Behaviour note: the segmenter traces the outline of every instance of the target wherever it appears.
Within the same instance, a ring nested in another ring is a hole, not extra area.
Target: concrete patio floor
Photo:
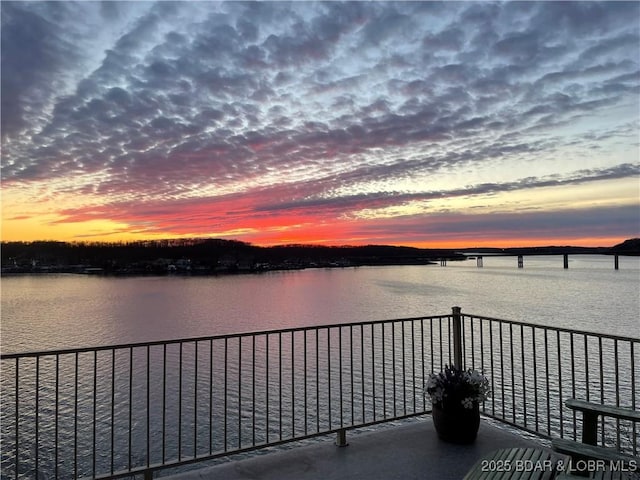
[[[372,428],[347,431],[348,447],[336,447],[334,436],[321,437],[312,443],[308,442],[301,446],[293,444],[263,453],[241,458],[232,457],[225,463],[159,478],[166,480],[371,480],[411,480],[415,479],[452,480],[461,480],[478,459],[492,450],[509,447],[547,446],[534,437],[522,435],[496,422],[483,418],[476,442],[467,446],[449,444],[438,440],[430,415],[404,421]]]

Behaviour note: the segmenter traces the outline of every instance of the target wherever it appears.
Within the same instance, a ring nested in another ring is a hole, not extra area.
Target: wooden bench
[[[568,408],[582,412],[582,442],[565,439],[553,439],[552,444],[555,451],[571,455],[574,461],[574,465],[581,461],[585,462],[590,460],[603,461],[607,464],[616,461],[618,471],[612,471],[610,476],[607,472],[607,469],[599,468],[597,472],[591,472],[592,476],[597,473],[602,478],[617,478],[616,474],[623,473],[626,468],[640,472],[640,459],[612,448],[597,445],[597,428],[599,416],[609,417],[636,422],[640,422],[640,412],[630,408],[599,404],[576,399],[569,399],[564,403]]]

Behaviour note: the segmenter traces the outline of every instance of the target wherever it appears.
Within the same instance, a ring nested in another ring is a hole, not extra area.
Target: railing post
[[[341,447],[345,447],[349,444],[348,443],[346,439],[346,429],[341,429],[337,431],[336,442],[335,441],[336,446]]]
[[[461,307],[456,306],[452,307],[453,323],[453,338],[454,360],[454,366],[459,369],[463,369],[462,341],[462,324]]]

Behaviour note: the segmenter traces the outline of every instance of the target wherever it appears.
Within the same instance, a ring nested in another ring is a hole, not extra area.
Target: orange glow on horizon
[[[518,235],[510,236],[503,231],[455,232],[430,232],[427,227],[420,232],[411,231],[411,222],[405,233],[400,230],[404,224],[374,220],[362,221],[347,219],[333,220],[315,218],[300,212],[292,215],[263,216],[244,221],[241,216],[231,219],[219,230],[204,229],[196,224],[190,225],[188,220],[183,222],[177,232],[174,218],[157,219],[153,231],[137,225],[126,217],[121,221],[97,220],[83,220],[75,222],[55,222],[53,215],[5,219],[2,224],[2,241],[37,241],[48,240],[70,242],[119,242],[187,238],[218,238],[243,241],[258,246],[301,244],[334,246],[371,244],[453,249],[480,247],[506,248],[515,247],[558,246],[608,247],[619,244],[633,236],[620,237],[605,234],[585,236],[576,231],[574,235],[554,236],[536,235],[528,236]],[[440,221],[455,223],[456,217]]]
[[[448,212],[400,214],[396,216],[359,218],[334,210],[296,208],[260,210],[262,197],[225,196],[194,202],[179,202],[174,206],[152,205],[145,210],[132,203],[70,207],[73,202],[44,202],[41,210],[25,208],[20,200],[26,201],[26,197],[17,196],[10,202],[3,202],[2,241],[9,241],[120,242],[188,238],[216,238],[242,241],[258,246],[269,246],[294,244],[335,246],[354,245],[388,245],[451,249],[486,247],[496,248],[554,246],[611,247],[637,235],[620,235],[623,229],[617,230],[614,235],[599,223],[588,224],[587,232],[578,228],[540,228],[548,223],[562,227],[561,222],[538,221],[531,229],[531,235],[527,236],[526,221],[508,212],[493,213],[489,211],[469,213],[463,209]],[[493,221],[501,215],[506,215],[503,221]],[[599,214],[605,220],[607,210]]]
[[[420,248],[433,248],[456,249],[480,247],[495,248],[537,247],[548,246],[612,247],[629,239],[618,237],[552,237],[534,238],[494,236],[483,235],[482,238],[457,238],[452,234],[450,239],[434,238],[427,240],[404,240],[397,238],[356,237],[352,235],[347,225],[302,225],[297,228],[268,228],[264,224],[256,229],[246,229],[244,233],[237,230],[210,235],[175,235],[158,233],[157,235],[142,234],[122,229],[106,233],[80,234],[74,228],[64,228],[56,231],[57,235],[43,235],[41,230],[35,229],[20,232],[12,231],[7,236],[7,231],[4,227],[1,236],[3,242],[59,241],[66,242],[120,242],[154,240],[186,238],[217,238],[244,241],[253,245],[264,247],[295,244],[336,246],[385,245],[405,246]]]
[[[299,238],[288,238],[280,242],[248,242],[263,247],[291,244],[307,244],[333,246],[351,246],[380,245],[404,246],[429,249],[462,249],[479,247],[486,248],[506,248],[559,246],[598,247],[611,247],[621,243],[628,239],[612,237],[598,238],[545,238],[541,239],[523,238],[506,238],[502,237],[486,238],[476,241],[466,239],[446,240],[412,241],[390,241],[358,240],[342,242],[338,241],[329,241],[307,237]]]
[[[77,236],[73,235],[56,237],[48,236],[10,236],[2,235],[2,242],[22,241],[26,242],[41,241],[60,241],[73,243],[92,242],[115,243],[119,242],[189,238],[215,238],[244,241],[253,245],[263,247],[298,244],[304,245],[345,246],[381,245],[403,246],[430,249],[462,249],[479,247],[492,248],[540,247],[547,246],[610,247],[623,242],[629,238],[609,237],[596,237],[564,238],[560,237],[528,238],[517,237],[509,238],[498,236],[493,237],[485,235],[478,239],[462,238],[419,240],[404,240],[396,238],[366,238],[351,236],[347,229],[328,226],[323,228],[303,229],[285,229],[269,232],[260,230],[244,234],[227,234],[222,232],[217,235],[144,235],[123,231],[111,234],[90,236]]]

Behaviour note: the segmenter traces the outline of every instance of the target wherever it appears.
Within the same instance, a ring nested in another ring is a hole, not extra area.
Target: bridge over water
[[[524,268],[524,256],[562,256],[563,266],[565,269],[569,269],[569,255],[594,255],[593,252],[562,252],[543,253],[533,252],[525,254],[526,253],[504,252],[461,252],[460,254],[469,259],[476,259],[476,263],[479,268],[484,267],[484,257],[517,257],[517,268]],[[619,260],[620,254],[606,254],[598,253],[595,255],[605,255],[613,257],[613,266],[615,270],[619,270]],[[446,266],[448,258],[440,258],[440,266]]]

